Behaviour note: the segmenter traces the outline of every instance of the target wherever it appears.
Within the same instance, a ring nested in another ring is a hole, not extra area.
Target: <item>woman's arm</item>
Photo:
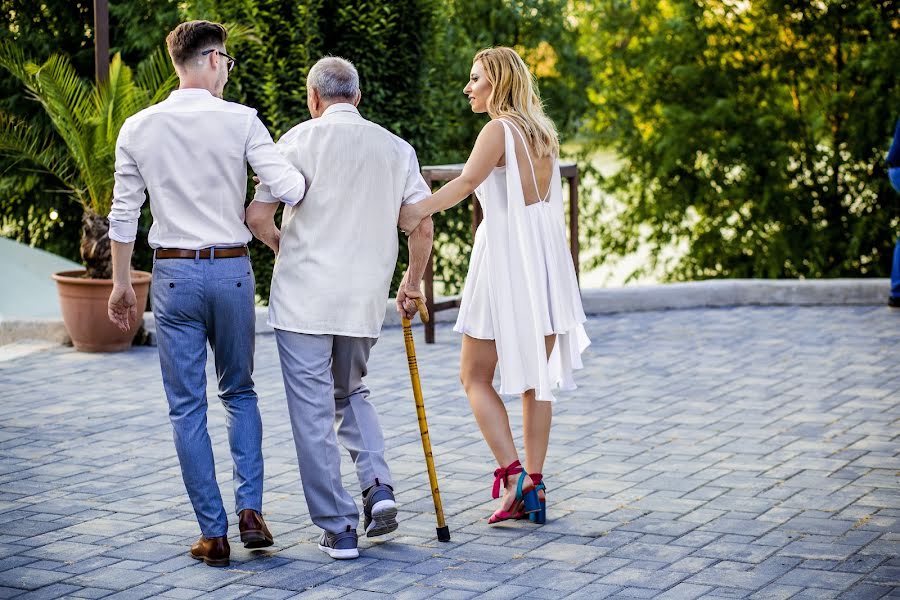
[[[435,213],[451,208],[473,193],[476,187],[482,183],[497,165],[505,151],[505,137],[502,123],[492,120],[484,126],[466,163],[460,176],[446,184],[429,198],[412,205],[404,206],[401,210],[399,225],[404,231],[411,232],[416,228],[421,220]]]

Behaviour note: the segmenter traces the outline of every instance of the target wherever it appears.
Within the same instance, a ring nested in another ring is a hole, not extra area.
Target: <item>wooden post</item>
[[[109,78],[109,21],[108,0],[94,0],[94,29],[95,51],[95,77],[98,85],[107,82]]]
[[[577,170],[572,176],[568,178],[569,186],[569,193],[570,215],[569,225],[570,235],[570,249],[576,275],[576,279],[580,282],[579,256],[580,245],[579,247],[578,226],[579,213],[578,202],[578,174]]]
[[[428,321],[424,322],[425,336],[425,342],[429,344],[435,343],[435,320],[434,315],[436,314],[434,298],[434,289],[433,282],[434,278],[433,263],[434,258],[432,253],[429,257],[426,267],[425,278],[425,287],[426,305],[428,313],[431,317]]]
[[[430,318],[423,322],[425,333],[425,342],[432,345],[435,341],[435,327],[434,322],[436,313],[434,295],[434,275],[433,264],[435,247],[433,246],[426,265],[425,277],[425,285],[426,307]],[[430,175],[423,176],[429,190],[432,190],[432,179]]]
[[[480,203],[474,194],[468,197],[472,204],[472,231],[474,235],[478,227],[483,220],[483,210]]]

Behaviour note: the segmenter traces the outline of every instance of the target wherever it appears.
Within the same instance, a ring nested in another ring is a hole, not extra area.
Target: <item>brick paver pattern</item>
[[[460,338],[445,325],[438,328],[438,344],[426,347],[418,330],[416,339],[434,454],[452,542],[439,544],[400,330],[387,328],[373,351],[367,380],[382,418],[401,511],[399,531],[383,538],[361,539],[359,561],[333,561],[315,548],[318,531],[309,520],[300,484],[273,335],[258,336],[255,375],[263,413],[266,468],[264,512],[277,544],[268,550],[246,551],[237,539],[236,517],[231,516],[232,567],[214,570],[188,558],[187,549],[200,534],[181,481],[154,347],[110,355],[85,354],[62,348],[0,362],[0,597],[45,598],[473,598],[746,598],[799,599],[900,597],[900,444],[900,313],[881,307],[783,307],[633,313],[591,318],[587,327],[592,340],[576,392],[559,395],[545,475],[549,491],[548,522],[543,527],[524,522],[488,527],[493,460],[479,432],[457,378]],[[232,511],[231,470],[222,408],[212,385],[209,420],[226,507]],[[516,437],[521,440],[521,402],[507,402]],[[343,476],[348,489],[359,492],[348,456]]]

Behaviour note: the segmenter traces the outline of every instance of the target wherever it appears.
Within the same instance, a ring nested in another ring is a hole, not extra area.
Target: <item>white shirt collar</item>
[[[342,102],[330,105],[322,114],[322,116],[337,112],[351,112],[359,115],[358,109],[350,103]]]
[[[183,89],[176,89],[171,92],[170,97],[180,98],[195,97],[206,97],[213,98],[212,94],[207,90],[203,88],[185,88]]]

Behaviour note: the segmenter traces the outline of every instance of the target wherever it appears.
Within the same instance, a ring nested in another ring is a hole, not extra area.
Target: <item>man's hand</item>
[[[404,276],[397,293],[396,304],[398,312],[400,316],[410,320],[417,314],[418,310],[417,305],[415,300],[426,301],[425,295],[421,291],[418,285],[410,285],[407,281],[407,276]]]
[[[410,204],[401,207],[398,223],[399,228],[408,235],[417,228],[420,223],[427,215],[419,208],[417,208],[417,204]]]
[[[128,285],[114,284],[108,303],[108,318],[123,331],[129,331],[132,325],[138,321],[136,296],[132,286]]]
[[[280,240],[281,234],[280,230],[274,224],[270,227],[259,230],[252,230],[252,233],[262,242],[273,251],[277,258],[280,250]]]
[[[254,236],[270,248],[277,256],[280,249],[280,231],[274,222],[274,216],[280,203],[267,203],[254,200],[247,208],[245,214],[246,224]]]

